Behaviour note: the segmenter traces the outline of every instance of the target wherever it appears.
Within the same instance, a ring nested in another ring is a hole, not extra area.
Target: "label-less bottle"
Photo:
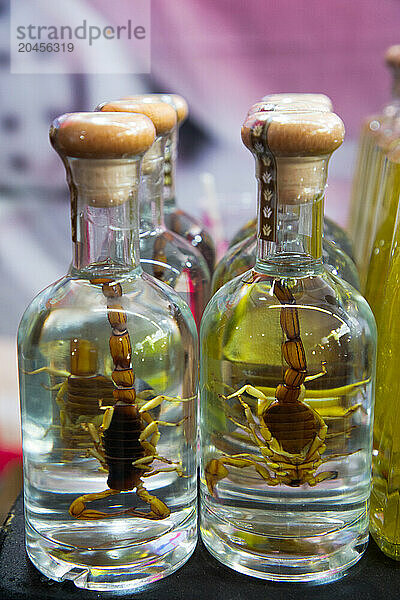
[[[332,152],[341,144],[345,132],[340,118],[329,112],[292,113],[266,112],[249,115],[242,129],[242,140],[255,156],[258,185],[258,247],[255,267],[225,284],[211,299],[203,318],[201,332],[201,532],[207,548],[220,561],[238,571],[261,578],[285,581],[323,581],[340,576],[363,555],[368,539],[368,504],[370,481],[376,335],[373,313],[358,292],[324,267],[322,259],[323,208],[328,161]]]
[[[99,590],[125,590],[142,586],[171,573],[187,560],[196,545],[196,423],[197,337],[195,323],[185,302],[171,289],[143,272],[140,262],[137,195],[142,157],[155,141],[155,130],[151,121],[143,115],[107,113],[71,113],[57,118],[50,131],[51,142],[65,164],[71,195],[73,258],[68,274],[41,292],[28,307],[20,324],[18,338],[24,461],[24,483],[27,551],[34,565],[45,575],[57,581],[71,579],[78,587]]]

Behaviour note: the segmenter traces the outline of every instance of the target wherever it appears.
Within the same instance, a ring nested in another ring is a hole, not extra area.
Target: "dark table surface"
[[[124,598],[134,598],[138,600],[285,600],[400,600],[400,563],[391,560],[381,553],[375,543],[371,539],[367,552],[357,565],[353,567],[345,577],[333,583],[315,586],[304,584],[292,585],[266,582],[239,574],[220,564],[208,554],[200,541],[190,560],[178,571],[167,578],[152,585],[142,592],[123,594]],[[40,574],[31,564],[25,553],[24,537],[23,504],[20,496],[11,511],[0,536],[0,600],[81,600],[116,597],[116,594],[82,590],[75,587],[72,582],[55,583]]]

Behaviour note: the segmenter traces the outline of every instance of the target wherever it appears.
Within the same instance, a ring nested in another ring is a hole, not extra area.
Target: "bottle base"
[[[202,518],[201,535],[207,550],[221,563],[238,572],[261,579],[279,582],[294,583],[326,583],[338,580],[361,558],[368,545],[368,531],[364,531],[343,547],[340,543],[341,531],[337,531],[339,549],[329,549],[330,544],[325,547],[323,536],[316,536],[314,540],[310,538],[293,538],[279,539],[273,536],[258,535],[248,532],[229,532],[229,528],[215,526],[215,517],[205,509]],[[317,551],[313,552],[313,545]]]
[[[374,531],[373,527],[371,527],[371,534],[376,543],[381,551],[387,556],[393,560],[400,561],[400,544],[391,542],[381,535]]]
[[[145,543],[124,545],[110,549],[79,548],[63,547],[40,535],[27,523],[26,528],[26,550],[31,561],[38,570],[47,577],[58,582],[70,580],[79,588],[97,591],[137,591],[154,582],[171,574],[182,566],[190,557],[196,547],[197,539],[197,529],[196,510],[185,522],[168,533]]]

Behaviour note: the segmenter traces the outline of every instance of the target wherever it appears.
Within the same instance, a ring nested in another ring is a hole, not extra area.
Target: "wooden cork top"
[[[385,53],[385,60],[386,64],[390,67],[396,68],[400,67],[400,44],[396,45],[393,45],[388,48]]]
[[[273,111],[257,113],[248,116],[242,128],[242,141],[256,157],[256,173],[259,183],[259,197],[262,203],[259,211],[264,241],[275,241],[276,213],[276,202],[287,205],[313,202],[315,198],[324,193],[327,173],[327,164],[331,153],[343,143],[344,127],[340,118],[335,113],[310,111],[281,112]]]
[[[67,113],[55,119],[50,129],[50,141],[57,152],[64,157],[95,159],[127,158],[142,154],[150,148],[155,138],[155,129],[151,120],[143,115],[137,115],[133,120],[131,115],[112,113],[114,112],[102,113],[83,112],[81,113]]]
[[[329,155],[340,146],[344,138],[344,125],[340,118],[334,113],[323,112],[298,111],[294,112],[272,112],[256,113],[248,117],[242,127],[242,140],[252,153],[256,152],[255,143],[276,156],[320,156]]]
[[[163,102],[170,105],[175,109],[177,118],[177,123],[179,127],[186,119],[188,115],[188,105],[185,99],[181,96],[177,94],[167,94],[163,93],[161,94],[155,93],[157,94],[148,94],[129,96],[122,98],[122,100],[131,100],[146,103],[154,103]]]
[[[296,102],[304,102],[308,104],[312,104],[322,106],[331,111],[333,107],[332,101],[328,96],[324,94],[315,93],[279,93],[277,94],[270,94],[263,97],[262,100],[263,101],[271,102],[279,104],[290,104]]]
[[[115,101],[107,102],[99,105],[96,110],[109,112],[132,113],[144,115],[152,121],[156,129],[156,136],[162,136],[167,135],[175,128],[177,121],[176,110],[171,106],[163,102],[157,102],[151,103],[142,101],[130,100],[117,100]]]

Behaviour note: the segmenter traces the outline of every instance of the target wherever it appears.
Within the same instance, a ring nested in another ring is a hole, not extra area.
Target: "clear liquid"
[[[106,301],[100,285],[93,285],[87,280],[65,278],[39,295],[25,312],[19,331],[19,346],[24,462],[24,486],[28,553],[35,565],[46,575],[55,580],[72,579],[78,587],[101,590],[132,589],[163,577],[177,568],[189,557],[196,544],[196,339],[193,322],[187,308],[172,291],[162,292],[163,288],[143,274],[123,279],[121,303],[127,316],[127,325],[132,345],[132,362],[138,406],[143,406],[147,398],[163,394],[178,399],[174,402],[165,401],[148,411],[155,420],[176,424],[169,426],[159,425],[160,439],[156,445],[157,455],[173,463],[155,459],[151,466],[156,470],[179,464],[179,471],[162,472],[140,479],[146,490],[170,510],[168,517],[152,520],[140,516],[117,513],[130,508],[148,513],[152,506],[138,497],[136,488],[86,502],[86,509],[110,513],[106,518],[74,518],[69,512],[72,503],[80,496],[108,490],[108,468],[92,454],[99,448],[82,423],[90,424],[98,433],[105,414],[98,401],[104,406],[112,405],[112,395],[105,384],[99,384],[99,374],[110,383],[113,364],[109,347],[111,328],[108,322]],[[89,340],[97,352],[97,376],[62,375],[71,371],[71,344],[72,339]],[[32,374],[28,373],[44,367],[51,370]],[[65,394],[60,396],[62,383],[67,385]],[[131,432],[128,444],[139,433]],[[87,388],[95,401],[89,401]]]
[[[311,486],[299,473],[288,483],[273,481],[279,474],[279,455],[274,455],[268,464],[246,428],[251,421],[237,397],[226,397],[249,384],[266,396],[265,408],[275,401],[275,391],[288,366],[281,355],[281,346],[285,339],[280,323],[281,304],[277,301],[268,280],[253,283],[249,273],[235,279],[222,287],[207,307],[202,324],[201,436],[202,440],[202,536],[208,548],[219,560],[237,570],[261,578],[292,581],[306,581],[330,579],[339,576],[362,555],[368,536],[368,504],[370,480],[375,328],[371,312],[363,299],[351,288],[326,271],[321,276],[280,280],[287,282],[296,301],[301,337],[305,351],[308,376],[320,373],[324,363],[327,373],[305,383],[306,390],[302,405],[305,411],[313,409],[327,427],[325,443],[318,444],[317,435],[323,435],[321,420],[313,429],[313,439],[319,448],[322,464],[312,469]],[[250,407],[256,430],[261,434],[262,400],[258,403],[251,388],[240,397]],[[267,470],[261,474],[251,465],[229,464],[229,459],[238,455],[255,455],[257,464]],[[228,471],[221,472],[212,494],[208,484],[213,467],[209,462],[220,459]],[[289,416],[286,436],[302,439],[300,424]],[[262,443],[270,449],[274,448],[265,437]],[[303,449],[304,457],[309,443],[306,439]]]

